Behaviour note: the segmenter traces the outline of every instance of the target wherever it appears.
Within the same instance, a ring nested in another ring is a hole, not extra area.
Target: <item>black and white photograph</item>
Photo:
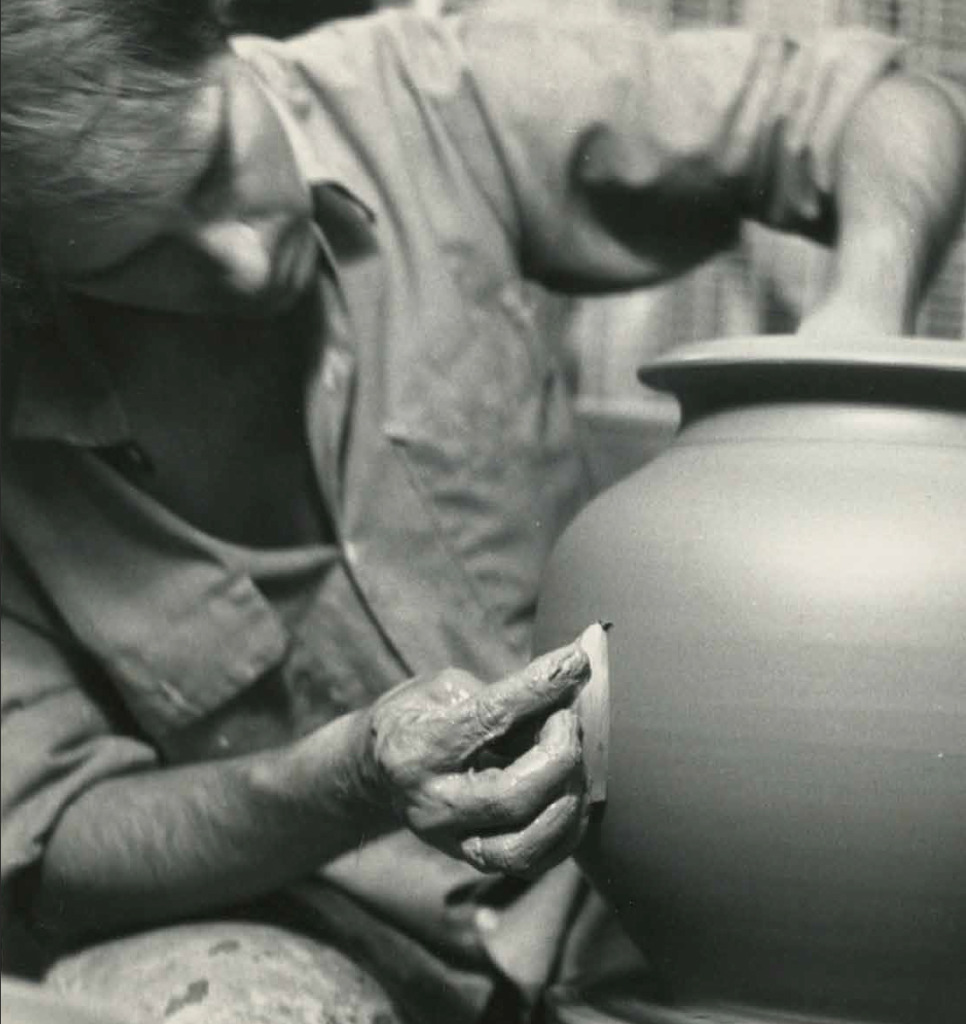
[[[0,983],[2,1024],[966,1024],[966,2],[955,0],[2,0],[0,7],[0,473],[2,604]]]

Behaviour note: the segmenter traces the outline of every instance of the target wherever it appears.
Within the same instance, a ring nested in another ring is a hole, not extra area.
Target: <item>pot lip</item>
[[[793,368],[832,371],[843,369],[853,373],[858,369],[906,370],[933,375],[966,376],[966,341],[906,336],[872,335],[859,338],[829,336],[818,338],[787,334],[735,336],[684,344],[674,348],[639,368],[638,377],[643,383],[661,390],[671,390],[688,379],[694,371],[702,376],[709,371],[742,368]]]

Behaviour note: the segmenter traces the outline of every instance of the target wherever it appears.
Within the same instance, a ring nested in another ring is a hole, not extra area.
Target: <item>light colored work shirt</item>
[[[841,124],[860,96],[896,59],[895,43],[862,30],[831,34],[807,49],[780,38],[726,30],[657,35],[640,20],[531,21],[482,15],[439,20],[391,13],[328,26],[288,42],[238,38],[235,49],[254,67],[289,135],[315,204],[323,270],[310,303],[318,338],[306,387],[306,441],[335,532],[335,542],[291,551],[253,551],[211,537],[158,504],[137,485],[143,467],[123,408],[66,297],[57,329],[26,340],[3,466],[3,877],[6,890],[39,858],[64,806],[102,779],[157,766],[229,756],[281,743],[371,699],[406,677],[456,664],[490,680],[525,662],[541,569],[557,536],[588,494],[560,357],[540,331],[530,279],[568,292],[634,287],[665,279],[733,243],[742,216],[829,240],[835,228],[831,193]],[[454,1021],[476,1017],[492,991],[491,959],[530,997],[550,978],[581,883],[568,863],[523,897],[398,835],[329,866],[308,888],[336,893],[358,911],[357,944],[392,931],[391,958],[419,997]],[[475,910],[498,890],[508,910],[479,916]]]

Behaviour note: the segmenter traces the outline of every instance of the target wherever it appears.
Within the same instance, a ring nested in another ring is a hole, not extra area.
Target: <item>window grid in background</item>
[[[580,301],[574,309],[568,342],[577,360],[581,408],[590,417],[648,416],[658,403],[637,384],[636,366],[659,352],[688,341],[730,335],[793,332],[803,311],[809,308],[822,287],[828,254],[818,246],[752,225],[746,230],[740,247],[668,286],[643,295]],[[738,25],[786,32],[805,37],[831,25],[863,25],[907,39],[911,64],[927,71],[944,73],[966,87],[966,4],[961,0],[816,0],[808,4],[795,0],[611,0],[616,7],[645,12],[662,26]],[[960,237],[922,306],[917,325],[918,335],[964,340],[966,333],[966,238]]]

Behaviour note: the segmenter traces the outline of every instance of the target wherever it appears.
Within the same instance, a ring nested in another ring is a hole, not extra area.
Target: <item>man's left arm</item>
[[[834,264],[829,289],[817,308],[802,322],[801,331],[812,334],[848,331],[900,334],[912,332],[915,314],[926,287],[961,226],[966,200],[966,121],[943,88],[926,79],[894,71],[867,92],[846,121],[842,135],[833,189],[837,214]]]
[[[421,96],[504,221],[525,275],[569,292],[613,291],[659,283],[736,244],[743,218],[835,246],[838,256],[828,300],[806,326],[817,331],[834,324],[895,332],[907,329],[917,298],[961,222],[966,145],[961,115],[940,88],[901,69],[902,43],[863,29],[837,29],[802,45],[779,35],[733,30],[662,32],[638,18],[560,18],[553,21],[480,14],[431,27],[404,22],[408,69]]]

